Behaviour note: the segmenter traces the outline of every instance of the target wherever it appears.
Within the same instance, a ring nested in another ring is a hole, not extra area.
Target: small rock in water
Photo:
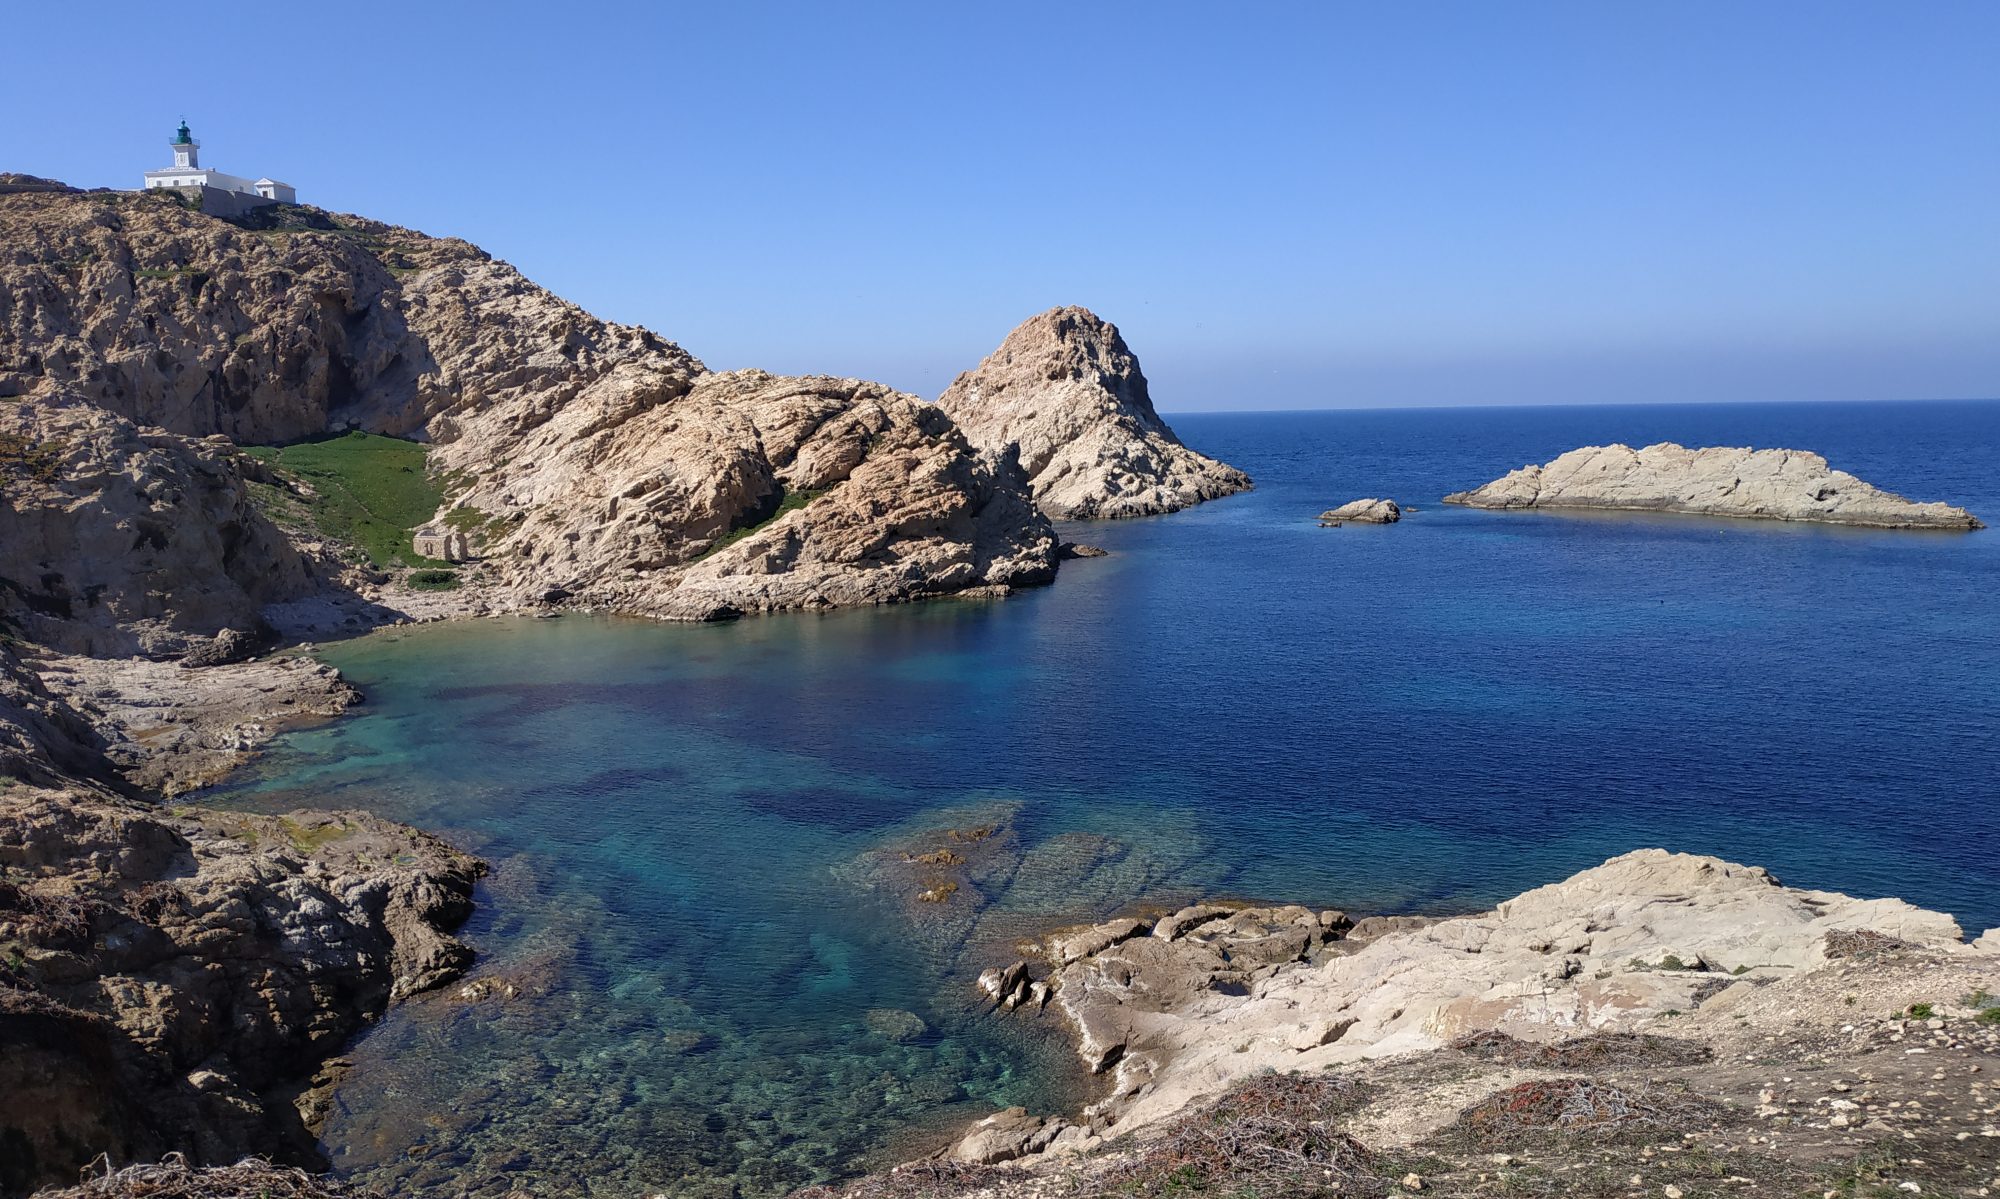
[[[1347,521],[1362,523],[1384,524],[1395,523],[1401,519],[1402,510],[1393,500],[1376,498],[1356,500],[1322,512],[1318,518],[1323,525],[1336,527]]]

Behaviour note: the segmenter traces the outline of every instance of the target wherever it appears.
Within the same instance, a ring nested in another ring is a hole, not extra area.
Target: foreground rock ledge
[[[0,790],[0,1159],[0,1195],[71,1179],[99,1151],[127,1163],[182,1150],[197,1162],[227,1162],[249,1152],[311,1161],[319,1096],[305,1087],[321,1064],[392,1002],[456,978],[472,962],[472,951],[449,933],[469,915],[479,863],[429,836],[360,812],[297,812],[280,817],[154,807],[83,786],[41,787],[16,782]]]
[[[1896,529],[1969,530],[1984,525],[1964,509],[1937,502],[1915,502],[1877,488],[1845,472],[1831,469],[1823,456],[1799,450],[1710,447],[1691,449],[1670,442],[1635,450],[1622,444],[1573,450],[1542,466],[1529,465],[1478,488],[1444,496],[1445,503],[1492,509],[1539,508],[1657,511]]]
[[[1866,900],[1784,887],[1764,869],[1654,849],[1631,852],[1567,880],[1523,894],[1484,914],[1437,921],[1403,917],[1351,921],[1345,914],[1288,907],[1195,906],[1152,921],[1124,919],[1044,939],[1034,960],[992,972],[981,982],[1006,1019],[1060,1018],[1069,1026],[1087,1068],[1111,1076],[1110,1094],[1072,1118],[1009,1112],[979,1123],[946,1157],[977,1164],[1101,1150],[1127,1132],[1150,1133],[1262,1071],[1320,1072],[1444,1050],[1471,1035],[1498,1035],[1532,1045],[1586,1035],[1669,1034],[1705,1041],[1742,1031],[1738,1015],[1786,1030],[1807,1011],[1852,1028],[1854,1002],[1827,999],[1849,991],[1852,957],[1889,948],[1916,956],[1878,984],[1905,1005],[2000,990],[2000,929],[1967,946],[1952,918],[1893,899]],[[1865,996],[1872,1014],[1885,1008],[1880,993]],[[1478,1095],[1454,1090],[1460,1107]]]
[[[975,370],[961,374],[937,401],[976,447],[999,454],[1014,446],[1038,507],[1053,519],[1104,519],[1163,514],[1251,488],[1251,480],[1242,472],[1187,448],[1156,413],[1138,361],[1114,325],[1080,307],[1056,307],[1021,323]]]

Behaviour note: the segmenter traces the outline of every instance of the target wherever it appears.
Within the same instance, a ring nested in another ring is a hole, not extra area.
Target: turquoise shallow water
[[[1794,884],[1910,898],[1983,929],[2000,913],[2000,533],[1906,534],[1666,517],[1484,513],[1439,507],[1436,497],[1580,444],[1614,440],[1808,446],[1877,484],[2000,518],[2000,404],[1914,404],[1236,415],[1176,419],[1186,441],[1252,472],[1259,490],[1168,518],[1072,529],[1114,556],[1068,563],[1055,587],[1000,603],[953,603],[690,628],[578,617],[409,629],[327,648],[371,702],[342,723],[292,736],[221,803],[363,807],[443,832],[497,863],[469,934],[485,956],[478,977],[514,984],[518,998],[410,1004],[362,1041],[326,1138],[335,1165],[381,1187],[502,1193],[518,1184],[608,1194],[764,1194],[862,1168],[996,1103],[1051,1107],[1079,1097],[1063,1046],[1021,1021],[981,1020],[965,1006],[965,972],[993,962],[1011,935],[1129,905],[1220,892],[1371,910],[1473,909],[1638,846],[1655,844],[1763,863]],[[926,830],[996,825],[982,918],[918,923],[874,888],[883,858]],[[1423,509],[1392,528],[1317,529],[1313,515],[1336,502],[1383,493]]]

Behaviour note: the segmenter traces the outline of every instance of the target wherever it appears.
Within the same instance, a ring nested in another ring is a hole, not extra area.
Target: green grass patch
[[[824,494],[828,489],[792,491],[786,491],[781,488],[779,502],[770,515],[761,520],[729,532],[716,540],[713,545],[696,560],[707,557],[761,530],[788,513],[805,507]]]
[[[1909,1018],[1920,1020],[1928,1020],[1934,1017],[1935,1013],[1934,1006],[1926,1001],[1910,1005],[1907,1011]]]
[[[459,585],[459,575],[455,570],[431,568],[412,571],[405,579],[406,584],[415,590],[440,591],[456,589]]]
[[[445,565],[413,553],[410,532],[430,519],[443,497],[427,471],[427,447],[413,442],[353,431],[342,436],[281,447],[249,447],[245,452],[310,485],[318,497],[305,505],[305,515],[320,534],[356,547],[378,568],[400,562],[418,566]],[[300,518],[297,513],[266,512],[279,523]]]

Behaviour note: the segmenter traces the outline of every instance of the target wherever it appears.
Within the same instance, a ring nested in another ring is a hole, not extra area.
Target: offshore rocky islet
[[[1711,447],[1693,449],[1669,442],[1634,450],[1624,444],[1574,449],[1543,465],[1529,465],[1475,489],[1448,494],[1442,502],[1478,508],[1652,511],[1895,529],[1976,530],[1983,524],[1964,509],[1939,502],[1916,502],[1875,487],[1843,471],[1833,470],[1822,456],[1800,450]]]
[[[68,194],[11,198],[55,206],[6,231],[32,246],[0,278],[10,302],[0,326],[27,369],[1,377],[18,464],[9,490],[34,497],[15,570],[36,583],[10,591],[10,609],[42,644],[73,653],[237,657],[262,643],[258,617],[290,607],[280,631],[395,619],[409,599],[320,545],[296,543],[261,520],[247,488],[258,468],[230,452],[229,441],[279,440],[345,424],[436,439],[453,509],[472,509],[500,552],[479,604],[503,607],[553,599],[678,618],[894,600],[1047,580],[1058,547],[1035,506],[1079,513],[1061,489],[1028,486],[1003,445],[979,454],[921,402],[854,381],[714,373],[649,333],[596,323],[471,248],[347,218],[320,229],[233,230],[150,200],[151,208]],[[19,745],[18,843],[64,844],[34,824],[49,810],[77,812],[117,830],[127,776],[160,756],[143,728],[15,668],[10,674],[10,726]],[[368,900],[300,951],[359,944],[343,971],[361,981],[359,1013],[461,970],[461,952],[421,950],[464,915],[462,903],[424,899],[383,927]],[[1133,443],[1091,515],[1161,511],[1248,484],[1141,423],[1136,433],[1113,421],[1112,441]],[[27,855],[36,882],[17,907],[33,916],[62,896],[79,897],[90,924],[122,918],[179,938],[151,892],[143,908],[119,907],[155,867],[135,860],[76,874]],[[1098,387],[1158,423],[1123,339],[1081,310],[1057,310],[1017,330],[1022,346],[1057,346],[1056,359],[1111,362]],[[254,877],[217,876],[216,893],[278,906],[302,901],[290,882],[271,901],[253,898],[289,872],[325,872],[318,850],[348,835],[345,822],[279,828],[291,846],[253,852]],[[213,1121],[212,1161],[235,1145],[272,1146],[256,1088],[271,1080],[217,1064],[174,1083],[235,1104],[240,1118],[156,1116]],[[398,850],[382,855],[414,872],[344,887],[443,897],[469,886],[474,863]],[[128,1033],[147,1019],[115,990],[60,995],[61,1020],[103,1005]],[[271,1059],[298,1073],[347,1036],[341,1026],[317,1027]],[[176,832],[198,860],[243,856],[194,817]],[[257,740],[238,723],[236,744],[175,743],[166,753],[225,762]],[[96,592],[85,597],[29,567],[84,562]],[[165,1015],[169,1034],[183,1017],[170,979],[135,1001]],[[162,522],[190,496],[201,496],[202,522]],[[99,727],[125,730],[123,759],[108,756]],[[84,960],[78,976],[146,968]],[[389,964],[416,954],[436,967],[398,974]],[[1165,463],[1158,481],[1134,485],[1133,467]],[[195,933],[195,953],[225,954],[209,932]],[[150,592],[136,580],[157,572],[176,585]],[[60,661],[35,654],[35,664],[61,676]],[[1068,367],[1067,395],[1090,376]],[[810,494],[788,512],[773,497]],[[954,385],[961,410],[978,387]],[[323,677],[304,692],[338,694]],[[179,1070],[173,1056],[144,1070]],[[191,603],[166,603],[186,584]],[[59,920],[45,934],[76,935]]]

